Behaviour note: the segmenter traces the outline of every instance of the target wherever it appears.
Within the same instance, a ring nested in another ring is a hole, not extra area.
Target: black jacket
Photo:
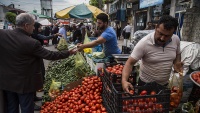
[[[0,53],[1,51],[0,60],[0,89],[6,90],[18,93],[25,93],[34,92],[42,88],[43,83],[42,79],[40,59],[55,60],[61,59],[63,58],[67,58],[70,54],[67,50],[59,52],[56,52],[50,51],[46,49],[41,46],[40,42],[30,37],[26,32],[21,29],[18,28],[14,30],[0,30]]]

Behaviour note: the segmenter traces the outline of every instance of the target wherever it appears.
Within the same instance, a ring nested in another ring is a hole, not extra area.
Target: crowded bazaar
[[[61,0],[57,1],[49,0],[38,0],[34,1],[26,0],[4,0],[0,2],[0,49],[1,53],[0,58],[0,113],[200,113],[200,0],[78,0],[74,1],[68,0]]]

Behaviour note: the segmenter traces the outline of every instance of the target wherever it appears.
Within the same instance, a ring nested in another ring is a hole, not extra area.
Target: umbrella
[[[69,18],[80,18],[78,19],[92,18],[92,17],[96,18],[97,15],[101,13],[105,13],[103,11],[96,7],[91,5],[83,4],[79,4],[81,5],[72,6],[62,10],[55,13],[55,17],[58,18],[66,19]]]
[[[45,19],[39,22],[39,23],[43,25],[44,26],[46,26],[51,25],[51,21],[50,23],[47,19]]]

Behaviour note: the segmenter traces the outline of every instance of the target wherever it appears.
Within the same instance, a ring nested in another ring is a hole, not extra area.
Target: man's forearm
[[[132,65],[126,64],[124,67],[122,74],[122,81],[128,81],[128,79],[132,71]]]
[[[174,61],[174,65],[181,62],[181,54],[178,54],[175,59]]]
[[[99,43],[97,41],[93,41],[86,44],[83,44],[83,48],[93,48],[93,47],[98,45]]]

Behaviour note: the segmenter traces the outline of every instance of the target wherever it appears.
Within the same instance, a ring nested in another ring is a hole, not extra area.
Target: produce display
[[[47,69],[45,78],[44,83],[43,89],[44,91],[43,102],[50,101],[51,99],[49,95],[49,92],[55,92],[59,93],[53,96],[57,96],[60,92],[61,91],[55,91],[49,90],[50,88],[51,83],[52,85],[52,80],[56,81],[54,82],[59,82],[61,83],[61,87],[58,89],[64,89],[62,88],[71,82],[76,81],[82,78],[83,77],[75,76],[75,70],[74,72],[75,66],[75,56],[71,56],[65,59],[54,61],[50,62],[50,63]],[[88,75],[92,75],[95,73],[89,67],[88,63],[87,66],[84,67],[88,67]]]
[[[111,83],[120,83],[121,85],[121,81],[122,71],[124,67],[124,64],[120,63],[106,63],[105,66],[104,70],[105,72],[105,76],[111,81],[113,82]],[[129,75],[128,81],[134,85],[135,85],[137,73],[137,69],[136,71],[135,67],[133,67],[133,70],[130,76]]]
[[[121,64],[117,64],[112,66],[106,67],[106,70],[107,72],[119,75],[123,74],[122,73],[122,71],[124,66]]]
[[[196,85],[200,86],[200,71],[196,71],[198,72],[193,72],[191,75],[191,79]]]
[[[63,91],[63,93],[59,96],[55,98],[56,99],[51,102],[46,102],[41,108],[41,109],[40,113],[55,113],[53,112],[60,113],[107,113],[105,108],[103,107],[102,102],[101,91],[102,93],[102,84],[101,79],[97,76],[89,76],[84,78],[83,79],[82,84],[76,87],[69,91]]]

